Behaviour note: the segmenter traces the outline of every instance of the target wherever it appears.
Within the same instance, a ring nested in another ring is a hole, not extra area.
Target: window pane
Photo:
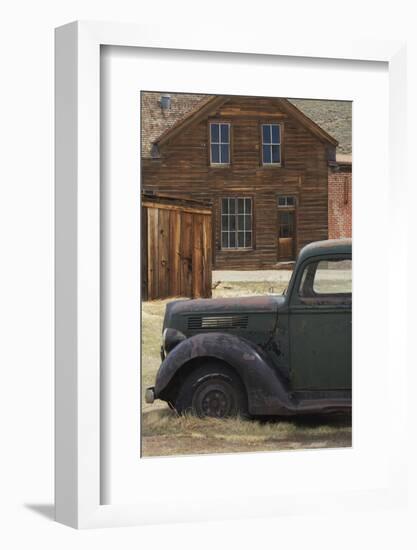
[[[229,143],[229,125],[227,124],[221,124],[221,142],[224,143]]]
[[[211,148],[211,162],[214,163],[219,163],[220,161],[219,150],[219,146],[215,144],[213,145],[212,143]]]
[[[341,261],[319,261],[317,267],[313,287],[315,293],[320,294],[350,294],[352,291],[352,281],[351,260],[345,260]]]
[[[283,206],[281,207],[290,206],[295,206],[296,202],[295,197],[293,196],[279,196],[278,199],[278,206]]]
[[[269,145],[263,145],[263,163],[266,164],[270,164],[271,162],[271,149]]]
[[[271,142],[271,138],[270,125],[262,125],[262,132],[263,142],[264,144],[268,144]]]
[[[211,142],[214,143],[218,143],[219,141],[219,125],[214,123],[213,123],[210,125],[211,129]]]
[[[220,146],[221,148],[221,163],[229,164],[229,145],[225,144],[224,144]]]
[[[280,163],[280,146],[278,145],[273,145],[272,148],[272,162],[275,163]]]
[[[280,217],[280,223],[283,224],[287,224],[289,221],[289,212],[281,212]]]
[[[222,248],[252,248],[252,237],[251,233],[252,225],[252,199],[244,197],[230,197],[228,198],[222,198],[221,234]]]
[[[275,124],[273,125],[272,126],[272,143],[276,143],[274,144],[280,143],[280,126]]]

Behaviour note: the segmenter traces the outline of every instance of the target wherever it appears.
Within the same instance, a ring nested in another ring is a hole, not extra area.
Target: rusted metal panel
[[[296,393],[292,391],[287,382],[273,366],[265,353],[259,346],[239,337],[223,332],[198,334],[179,343],[164,360],[158,372],[154,389],[155,398],[170,400],[169,390],[172,389],[171,383],[183,365],[188,363],[194,359],[208,357],[214,360],[224,361],[234,369],[244,384],[247,393],[248,403],[248,412],[252,415],[278,415],[287,416],[301,414],[349,411],[351,407],[351,396],[345,392],[342,398],[334,397],[331,392],[327,392],[327,396],[319,399],[303,399],[298,397]]]

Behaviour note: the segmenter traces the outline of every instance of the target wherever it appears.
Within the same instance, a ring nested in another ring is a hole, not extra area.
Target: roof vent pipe
[[[160,105],[163,111],[167,110],[170,108],[171,104],[171,96],[167,94],[162,94],[160,100]]]

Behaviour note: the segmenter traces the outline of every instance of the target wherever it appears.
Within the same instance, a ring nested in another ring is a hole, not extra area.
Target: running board
[[[294,402],[295,408],[297,414],[310,414],[312,413],[317,414],[324,413],[322,414],[337,412],[347,412],[351,411],[352,405],[351,399],[347,398],[345,399],[323,398],[321,399],[307,399],[296,401]]]

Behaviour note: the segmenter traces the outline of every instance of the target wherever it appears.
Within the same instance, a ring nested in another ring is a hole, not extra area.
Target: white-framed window
[[[253,246],[253,225],[252,221],[253,209],[253,203],[252,198],[246,197],[229,197],[221,199],[221,249],[251,249]]]
[[[296,199],[295,196],[288,196],[280,195],[278,198],[278,207],[295,207],[296,203]]]
[[[210,164],[215,165],[230,165],[230,124],[228,123],[210,122]]]
[[[261,124],[262,146],[262,165],[281,165],[281,124]]]

